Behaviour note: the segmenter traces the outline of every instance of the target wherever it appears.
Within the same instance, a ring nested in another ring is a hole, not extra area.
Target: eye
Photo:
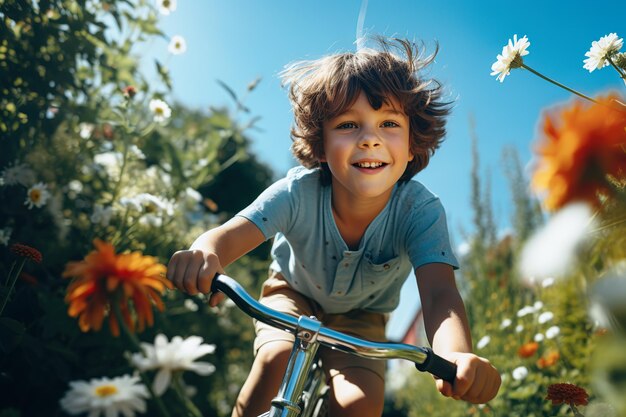
[[[388,128],[389,127],[397,127],[401,126],[397,123],[393,121],[386,121],[382,123],[381,126],[382,127]]]
[[[357,127],[356,123],[352,122],[346,122],[339,124],[337,127],[337,129],[353,129],[357,128]]]

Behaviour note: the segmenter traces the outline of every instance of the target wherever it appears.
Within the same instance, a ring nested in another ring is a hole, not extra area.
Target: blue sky
[[[461,230],[471,230],[470,192],[471,148],[470,118],[474,118],[483,178],[490,177],[494,210],[499,229],[508,228],[511,208],[507,182],[502,169],[502,150],[508,146],[516,147],[524,164],[529,164],[532,157],[531,149],[537,133],[537,123],[544,109],[569,100],[571,94],[542,80],[525,70],[514,70],[501,84],[490,73],[490,67],[510,37],[527,35],[531,44],[524,62],[536,70],[588,95],[593,95],[612,89],[624,90],[624,85],[610,66],[590,73],[583,68],[583,60],[593,41],[611,32],[626,37],[626,2],[552,1],[499,2],[493,1],[417,1],[369,0],[364,25],[365,33],[408,38],[423,42],[430,53],[438,43],[440,52],[426,75],[436,78],[446,86],[449,98],[455,101],[445,142],[426,169],[416,177],[440,197],[447,210],[449,225],[455,244],[461,244]],[[272,167],[278,178],[296,163],[289,152],[292,117],[285,90],[281,88],[277,75],[286,64],[299,59],[314,59],[334,52],[354,50],[361,0],[273,1],[233,0],[179,0],[176,12],[162,17],[160,27],[168,36],[181,35],[187,40],[187,53],[168,57],[166,39],[157,39],[138,52],[144,55],[146,68],[152,65],[150,56],[158,58],[169,67],[173,80],[172,99],[193,107],[233,106],[228,96],[215,80],[222,80],[240,94],[244,93],[249,82],[260,76],[262,81],[246,101],[252,115],[262,117],[258,125],[263,131],[249,131],[256,154]],[[404,289],[400,316],[410,315],[418,296],[413,289]],[[391,324],[390,335],[402,333],[404,321],[396,317]],[[241,115],[242,122],[251,116]]]

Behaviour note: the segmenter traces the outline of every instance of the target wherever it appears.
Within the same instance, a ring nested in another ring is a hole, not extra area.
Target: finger
[[[453,396],[456,398],[463,398],[464,396],[469,390],[473,383],[476,376],[476,364],[470,360],[457,363],[457,375],[453,387]]]
[[[204,294],[210,293],[211,289],[212,282],[216,274],[216,269],[213,264],[208,262],[208,260],[204,260],[203,264],[198,272],[197,285],[198,290]]]
[[[463,400],[468,401],[474,403],[481,403],[488,393],[486,393],[488,378],[485,376],[477,373],[468,391],[462,397]]]
[[[223,293],[217,292],[216,293],[212,293],[209,299],[209,304],[211,307],[215,307],[221,303],[225,297]]]
[[[436,379],[436,386],[439,392],[443,395],[447,397],[451,397],[452,395],[452,385],[448,382],[441,379]]]
[[[181,291],[185,292],[184,283],[184,278],[187,267],[188,261],[188,254],[182,251],[175,254],[176,258],[174,261],[175,267],[173,270],[171,279],[176,288]]]
[[[187,265],[182,282],[185,291],[191,295],[195,295],[198,291],[197,284],[199,272],[203,265],[204,261],[204,257],[201,251],[193,251]]]
[[[491,382],[485,394],[484,402],[487,402],[493,399],[498,393],[499,389],[501,385],[501,377],[497,370],[496,370],[494,366],[493,370],[495,374],[495,377],[491,379]]]
[[[168,264],[166,274],[166,278],[170,281],[175,284],[174,280],[177,266],[179,258],[179,252],[177,252],[172,255]]]

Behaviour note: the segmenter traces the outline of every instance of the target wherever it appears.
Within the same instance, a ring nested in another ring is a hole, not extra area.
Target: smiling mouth
[[[388,164],[381,162],[358,162],[353,164],[353,166],[360,168],[373,169],[379,168],[384,166]]]

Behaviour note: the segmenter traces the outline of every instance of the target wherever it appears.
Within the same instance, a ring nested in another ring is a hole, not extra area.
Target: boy
[[[291,315],[314,315],[327,326],[369,340],[384,341],[386,316],[397,306],[402,284],[413,268],[417,279],[427,335],[436,354],[458,364],[455,383],[435,381],[441,394],[475,403],[484,403],[495,397],[501,381],[497,370],[486,360],[471,353],[471,340],[463,302],[456,288],[453,271],[458,265],[450,247],[445,216],[439,200],[418,182],[409,180],[424,168],[445,134],[444,126],[449,104],[441,101],[441,85],[420,79],[416,72],[434,59],[419,60],[414,44],[399,39],[393,45],[381,40],[382,49],[332,55],[318,60],[295,63],[283,72],[295,116],[292,151],[304,166],[290,170],[287,177],[270,186],[252,204],[222,226],[203,233],[189,249],[173,254],[166,276],[180,289],[191,294],[207,293],[216,272],[268,239],[274,237],[270,278],[264,283],[260,302]],[[331,389],[331,415],[362,417],[382,415],[384,395],[384,362],[356,357],[320,347],[320,353]],[[232,416],[256,416],[267,410],[278,389],[291,347],[291,335],[256,322],[255,357],[253,367],[238,397]],[[211,306],[219,303],[221,294],[211,295]],[[403,58],[391,52],[392,45],[403,54]]]

